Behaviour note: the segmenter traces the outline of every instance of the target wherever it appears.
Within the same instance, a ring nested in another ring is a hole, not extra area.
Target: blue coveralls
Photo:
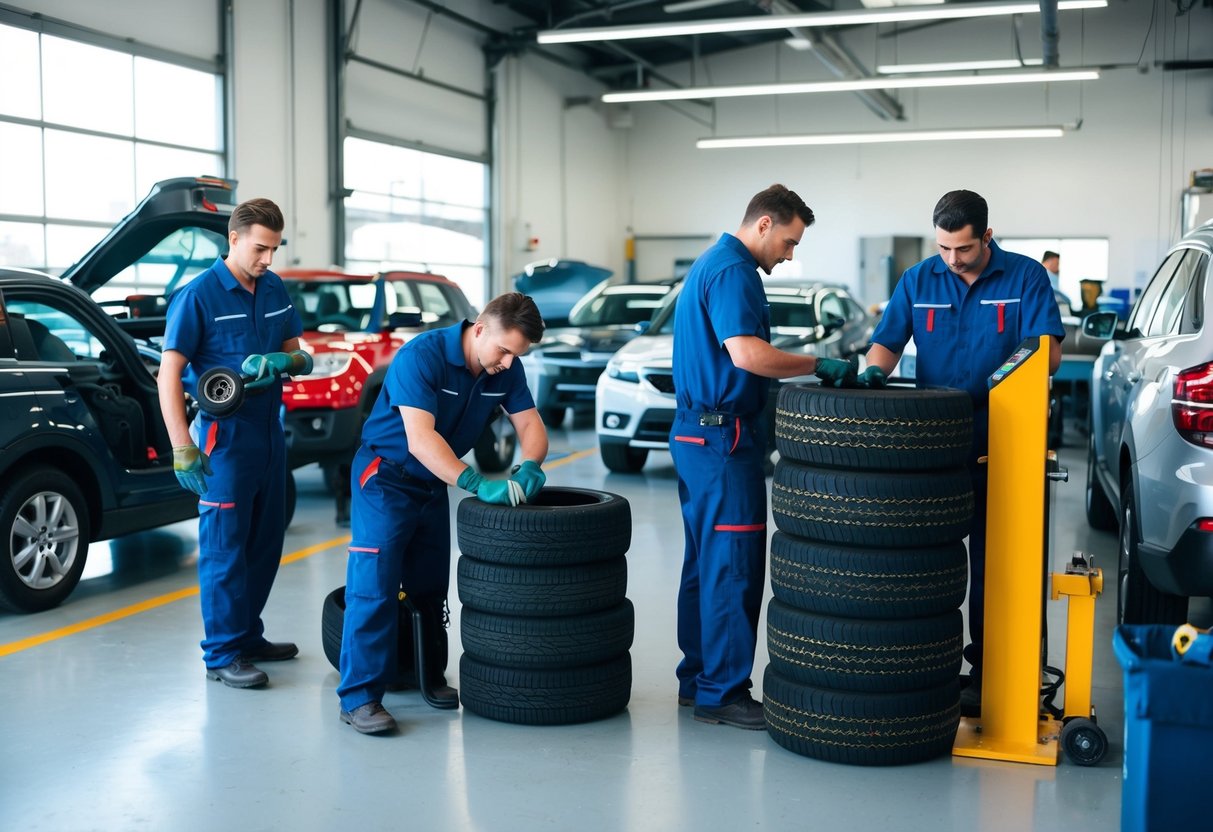
[[[280,380],[247,398],[240,410],[219,421],[200,411],[190,431],[211,464],[206,493],[199,499],[199,584],[205,638],[201,643],[207,668],[229,666],[241,653],[264,645],[262,614],[281,558],[285,529],[285,496],[286,464],[284,435],[279,413],[283,400]],[[178,351],[189,360],[184,378],[186,390],[196,396],[199,376],[213,367],[223,366],[238,372],[246,356],[282,350],[284,342],[301,335],[302,323],[279,277],[271,271],[256,279],[254,294],[244,290],[221,259],[171,297],[163,349]]]
[[[362,442],[351,469],[351,506],[352,534],[347,565],[346,606],[340,663],[341,681],[337,691],[346,712],[371,702],[380,702],[396,669],[398,592],[402,588],[415,597],[446,598],[449,583],[450,535],[447,486],[410,454],[400,407],[413,407],[435,414],[435,429],[459,458],[470,450],[499,405],[511,414],[534,408],[520,361],[514,361],[508,369],[492,375],[482,371],[476,378],[468,371],[462,347],[462,333],[471,323],[464,322],[422,334],[402,347],[388,368],[384,384],[362,432]]]
[[[984,574],[987,497],[987,469],[976,461],[988,451],[988,378],[1026,338],[1043,335],[1065,337],[1059,312],[1045,268],[1034,259],[1003,250],[992,240],[990,262],[971,287],[950,271],[938,254],[908,269],[898,283],[871,341],[899,354],[912,336],[917,347],[916,378],[917,387],[951,387],[968,391],[974,406],[974,433],[970,464],[974,493],[974,514],[969,536],[970,581],[969,600],[969,626],[971,643],[964,653],[973,667],[973,676],[980,679],[984,621]]]
[[[723,343],[732,336],[752,336],[770,341],[769,309],[755,259],[737,238],[726,234],[695,261],[685,280],[676,308],[673,365],[677,409],[670,435],[670,449],[678,475],[685,536],[684,560],[678,602],[678,641],[684,657],[677,669],[680,697],[693,698],[698,706],[718,707],[735,701],[749,690],[765,576],[767,502],[762,463],[766,445],[761,413],[766,402],[769,380],[735,367]]]

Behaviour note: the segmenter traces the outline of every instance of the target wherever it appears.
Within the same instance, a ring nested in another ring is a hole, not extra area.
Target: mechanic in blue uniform
[[[374,734],[394,730],[397,724],[381,700],[397,668],[398,593],[401,589],[430,606],[445,603],[449,585],[450,533],[447,485],[457,485],[489,503],[512,506],[536,498],[546,479],[540,467],[548,451],[547,434],[528,389],[522,365],[517,359],[542,338],[544,323],[531,297],[515,292],[491,300],[476,320],[422,333],[404,345],[390,364],[383,386],[364,428],[351,471],[352,534],[347,565],[346,604],[340,663],[340,718],[361,733]],[[470,450],[499,406],[505,409],[516,431],[523,459],[508,480],[487,480],[459,459]]]
[[[765,574],[767,505],[763,461],[766,451],[762,411],[767,401],[769,380],[829,371],[840,377],[850,369],[849,362],[781,351],[770,345],[769,311],[758,267],[768,274],[776,264],[790,260],[814,214],[801,198],[782,185],[773,185],[752,198],[736,235],[725,234],[694,262],[682,286],[675,313],[673,368],[677,407],[669,445],[678,476],[685,535],[684,561],[678,600],[678,643],[684,657],[677,669],[679,705],[694,705],[695,720],[757,730],[765,727],[762,708],[749,693]]]
[[[979,706],[984,617],[984,577],[987,482],[986,466],[976,461],[988,451],[988,378],[1026,338],[1050,335],[1050,374],[1060,365],[1064,329],[1045,267],[1031,258],[1003,250],[994,242],[985,199],[969,190],[955,190],[944,195],[935,206],[933,220],[939,253],[908,269],[901,278],[874,333],[867,357],[870,372],[891,372],[911,336],[917,348],[916,381],[918,387],[950,387],[968,391],[974,405],[974,434],[970,465],[974,489],[974,514],[969,537],[970,578],[969,617],[970,641],[964,653],[972,666],[971,684],[964,691],[963,703],[970,714]]]
[[[254,662],[288,660],[298,653],[296,644],[267,642],[261,617],[282,555],[285,527],[286,462],[284,436],[279,413],[282,402],[281,373],[300,375],[311,371],[311,357],[298,349],[302,324],[279,277],[269,270],[285,224],[279,207],[268,199],[254,199],[238,205],[229,219],[229,253],[173,295],[168,311],[163,356],[158,378],[160,405],[173,447],[175,471],[182,486],[199,494],[199,583],[205,637],[201,644],[208,677],[238,688],[263,686],[269,678]],[[184,390],[197,397],[197,380],[208,369],[223,366],[252,377],[246,386],[249,395],[238,412],[219,420],[200,411],[192,426],[186,423]]]

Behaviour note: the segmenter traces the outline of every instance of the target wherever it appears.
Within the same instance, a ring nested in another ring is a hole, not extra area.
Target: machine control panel
[[[1036,352],[1039,346],[1039,338],[1027,338],[1016,349],[995,371],[988,379],[988,388],[993,388]]]

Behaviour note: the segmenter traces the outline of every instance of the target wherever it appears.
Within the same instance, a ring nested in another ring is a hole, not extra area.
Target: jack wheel
[[[1094,766],[1101,762],[1106,754],[1108,746],[1106,735],[1094,721],[1080,716],[1066,722],[1061,732],[1060,739],[1065,755],[1075,764],[1082,766]]]

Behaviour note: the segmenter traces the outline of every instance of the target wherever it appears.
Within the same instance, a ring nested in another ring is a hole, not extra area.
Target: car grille
[[[672,395],[675,393],[674,383],[672,374],[666,373],[648,373],[644,377],[650,384],[660,392],[665,394]]]
[[[645,411],[641,416],[634,439],[647,441],[668,442],[670,431],[673,425],[675,413],[674,409],[654,408]]]

